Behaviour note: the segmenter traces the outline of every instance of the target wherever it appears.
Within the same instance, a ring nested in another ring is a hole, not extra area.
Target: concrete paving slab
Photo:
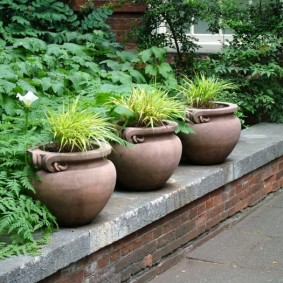
[[[200,260],[213,262],[217,263],[230,264],[243,256],[247,250],[253,249],[256,245],[264,239],[261,235],[256,235],[240,232],[235,229],[230,229],[222,232],[215,237],[208,241],[203,244],[202,245],[186,255],[186,257]]]
[[[154,278],[150,283],[161,283],[165,282],[184,283],[262,283],[270,282],[277,283],[283,283],[283,206],[281,205],[283,200],[283,190],[279,190],[272,198],[258,206],[255,210],[233,226],[225,230],[192,251],[188,252],[184,260],[162,274]]]
[[[272,237],[283,237],[283,221],[282,208],[272,207],[264,205],[260,207],[249,216],[244,219],[238,223],[236,227],[241,231],[242,231],[258,235],[264,235]]]
[[[162,283],[166,282],[169,283],[265,283],[269,282],[274,283],[283,283],[283,272],[279,271],[270,271],[262,270],[260,271],[237,267],[231,267],[226,265],[200,261],[194,260],[186,260],[171,269],[171,272],[166,272],[154,278],[150,283]]]
[[[283,208],[283,194],[279,194],[277,197],[277,194],[275,198],[274,196],[270,201],[268,201],[265,205],[273,207],[282,208]]]
[[[241,259],[236,260],[234,264],[236,266],[248,268],[256,270],[263,270],[270,271],[274,270],[283,271],[283,239],[280,239],[269,237],[264,240],[256,244],[253,248],[249,250],[243,255]]]

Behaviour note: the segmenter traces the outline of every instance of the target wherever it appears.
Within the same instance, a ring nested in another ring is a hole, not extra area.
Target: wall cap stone
[[[44,247],[40,256],[21,256],[8,258],[0,262],[0,283],[32,283],[43,279],[74,262],[107,246],[118,240],[123,238],[191,202],[218,188],[251,172],[283,155],[283,124],[260,123],[249,128],[242,130],[240,140],[236,147],[223,164],[212,166],[196,166],[180,164],[172,177],[163,189],[156,191],[143,193],[137,192],[131,193],[115,191],[108,204],[97,218],[89,225],[83,227],[71,229],[60,229],[54,233],[50,242]]]

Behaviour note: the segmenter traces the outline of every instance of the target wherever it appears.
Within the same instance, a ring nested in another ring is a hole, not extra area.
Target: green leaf
[[[164,62],[159,65],[158,66],[158,72],[165,78],[169,76],[167,75],[173,73],[173,71],[170,65],[168,64],[170,63]]]
[[[63,48],[69,52],[74,55],[81,56],[85,55],[84,48],[84,46],[72,43],[64,43],[62,46]]]
[[[164,57],[166,53],[166,50],[164,48],[160,48],[155,46],[154,45],[151,49],[154,55],[158,60],[159,62],[163,62],[164,61]]]
[[[18,16],[14,16],[10,19],[14,22],[16,22],[24,26],[29,26],[30,24],[31,23],[22,17]]]
[[[158,72],[158,67],[156,67],[152,65],[148,64],[149,65],[146,65],[145,69],[145,73],[150,75],[152,76],[156,76]]]
[[[28,79],[25,79],[27,80],[21,79],[17,81],[17,86],[21,88],[23,91],[21,92],[26,92],[31,91],[35,93],[37,92],[35,87],[30,83],[32,81]]]
[[[15,88],[16,84],[3,79],[0,79],[0,92],[1,92],[5,93],[10,94],[13,89]]]
[[[13,47],[15,48],[22,47],[32,52],[46,51],[47,45],[44,41],[37,38],[30,38],[26,37],[26,38],[19,39],[15,39],[14,42]]]
[[[194,134],[195,132],[192,128],[182,121],[181,120],[177,120],[178,126],[178,127],[175,132],[178,133],[190,134]]]
[[[134,78],[135,82],[141,84],[146,83],[146,79],[145,78],[142,74],[142,73],[134,69],[129,69],[129,74],[132,75],[130,76]]]
[[[92,81],[93,79],[93,77],[89,74],[85,72],[79,71],[75,73],[74,73],[69,76],[69,78],[73,84],[75,88],[75,89],[79,90],[82,83],[87,83],[85,82]]]
[[[123,72],[119,71],[111,71],[113,72],[109,72],[109,75],[113,83],[130,84],[132,83],[132,79],[131,76]]]
[[[148,62],[152,55],[152,53],[150,49],[147,49],[139,53],[138,54],[138,55],[141,59],[143,63],[144,63]]]
[[[125,107],[121,106],[116,106],[113,110],[113,112],[121,116],[127,117],[127,119],[133,118],[134,116],[134,111],[131,110]]]
[[[15,114],[14,99],[12,99],[12,98],[8,96],[4,96],[3,99],[3,103],[2,107],[3,107],[7,115],[9,115],[13,116]]]

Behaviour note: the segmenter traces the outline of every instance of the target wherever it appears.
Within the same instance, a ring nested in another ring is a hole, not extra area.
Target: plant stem
[[[26,111],[25,123],[24,134],[28,133],[27,132],[28,127],[29,115],[29,109],[27,106]]]

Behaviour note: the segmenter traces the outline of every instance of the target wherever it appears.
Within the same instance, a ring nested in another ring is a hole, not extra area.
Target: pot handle
[[[209,116],[215,116],[229,114],[236,112],[236,111],[238,107],[236,104],[229,103],[225,103],[226,106],[227,104],[227,107],[220,108],[216,109],[219,111],[215,111],[215,109],[189,109],[186,113],[186,117],[191,121],[196,124],[204,123],[208,123],[210,120]],[[218,104],[223,104],[223,103],[218,102],[220,103]]]
[[[43,169],[47,171],[52,173],[64,171],[68,169],[68,162],[74,161],[78,161],[78,153],[59,153],[47,152],[37,148],[35,149],[31,149],[27,150],[31,153],[33,164],[39,169]],[[104,145],[103,149],[99,150],[88,151],[79,153],[79,160],[82,161],[100,158],[103,158],[110,154],[112,148],[108,145]]]
[[[146,128],[141,128],[129,127],[125,128],[123,132],[122,133],[122,138],[129,142],[131,142],[135,144],[142,143],[144,142],[146,136],[151,136],[155,135],[172,133],[177,129],[178,125],[176,122],[169,121],[168,124],[160,127]]]

